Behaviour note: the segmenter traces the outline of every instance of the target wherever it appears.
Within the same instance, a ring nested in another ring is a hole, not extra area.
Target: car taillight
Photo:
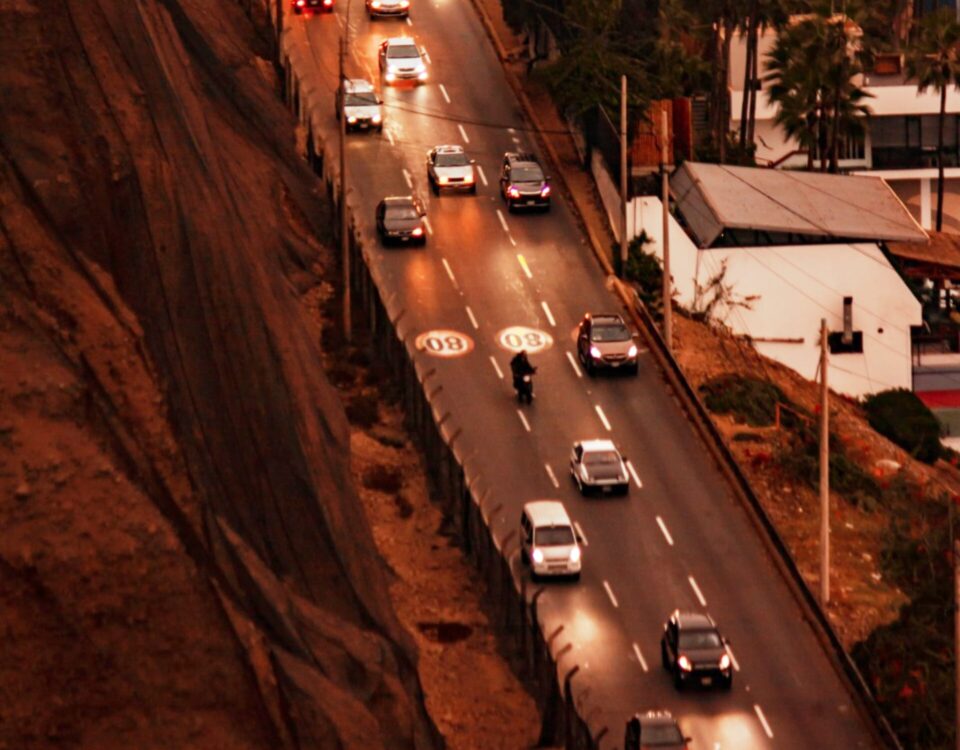
[[[550,195],[551,189],[549,185],[547,185],[542,188],[540,193],[541,197],[547,197]]]
[[[513,186],[508,187],[508,193],[509,197],[514,198],[519,198],[520,194],[519,190]]]
[[[412,235],[416,237],[419,237],[423,235],[423,228],[421,227],[417,227],[412,230]]]

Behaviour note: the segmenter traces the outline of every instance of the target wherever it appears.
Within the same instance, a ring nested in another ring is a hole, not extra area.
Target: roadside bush
[[[346,415],[350,423],[362,429],[368,429],[378,422],[379,418],[378,404],[379,400],[375,392],[365,391],[353,396],[346,405]]]
[[[932,465],[944,452],[940,442],[940,424],[932,413],[914,393],[905,389],[895,389],[881,392],[868,397],[864,405],[870,425],[877,431],[921,461]]]
[[[774,425],[776,402],[788,403],[787,398],[775,384],[734,374],[726,374],[714,378],[700,386],[700,391],[709,410],[718,414],[731,414],[737,421],[755,427]]]
[[[401,472],[396,468],[380,464],[375,464],[368,469],[364,474],[362,479],[364,487],[388,494],[398,493],[401,489],[403,485],[403,478]]]
[[[644,231],[629,243],[627,261],[624,278],[634,284],[640,298],[654,319],[658,321],[662,319],[662,295],[663,273],[662,264],[659,258],[643,249],[650,240]],[[619,246],[614,246],[613,255],[617,268],[620,262]]]

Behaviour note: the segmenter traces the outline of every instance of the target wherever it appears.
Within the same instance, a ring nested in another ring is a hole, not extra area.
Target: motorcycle
[[[521,376],[514,377],[514,386],[517,392],[517,396],[518,402],[523,403],[525,400],[528,404],[532,404],[533,396],[533,382],[532,373],[526,373]]]

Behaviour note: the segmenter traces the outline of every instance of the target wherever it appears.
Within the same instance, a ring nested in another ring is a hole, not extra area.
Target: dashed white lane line
[[[502,227],[505,232],[509,233],[509,227],[503,214],[499,207],[496,211],[497,215]]]
[[[488,186],[488,181],[483,169],[481,165],[477,165],[476,168],[480,176],[482,182],[484,186]]]
[[[552,327],[556,327],[556,322],[552,313],[546,301],[542,301],[541,305],[544,312],[549,323]]]
[[[639,490],[643,488],[643,484],[632,463],[628,460],[626,463],[627,468],[630,474]]]
[[[451,100],[443,84],[439,84],[439,88],[447,104],[451,104]]]
[[[428,64],[432,64],[432,61],[429,55],[429,54],[425,48],[421,48],[421,52],[424,58]]]
[[[759,704],[754,704],[754,710],[768,738],[773,739],[774,735],[772,730]]]
[[[423,222],[427,230],[428,234],[433,235],[432,225],[430,222],[429,217],[425,216],[423,218]]]
[[[578,535],[580,539],[580,544],[585,547],[590,545],[589,544],[588,540],[580,525],[578,521],[574,521],[574,526]]]
[[[531,427],[526,417],[522,411],[518,409],[517,412],[518,416],[524,427],[527,432],[531,432]]]
[[[502,379],[504,378],[504,374],[500,367],[495,358],[491,354],[490,358],[489,358],[499,378]]]
[[[730,659],[735,671],[739,672],[740,668],[739,664],[734,655],[729,645],[725,645],[725,649],[730,658]]]
[[[603,580],[603,586],[611,602],[615,608],[619,608],[619,604],[607,580]]]
[[[525,258],[522,254],[518,254],[517,257],[519,263],[527,277],[531,279],[534,278]]]
[[[544,463],[545,469],[554,487],[557,488],[559,487],[559,483],[555,474],[552,468],[549,463]]]
[[[466,144],[470,144],[470,140],[465,130],[462,125],[463,124],[458,124],[458,128],[462,138]]]
[[[669,546],[674,546],[674,541],[665,523],[660,516],[656,516],[656,520]]]
[[[470,320],[471,324],[473,325],[474,329],[478,329],[479,325],[477,320],[472,310],[469,306],[466,306],[466,311]]]
[[[644,672],[648,672],[649,670],[648,666],[637,643],[634,642],[632,645],[634,653],[641,667]]]
[[[406,182],[408,186],[408,188],[412,188],[413,184],[412,183],[412,178],[410,172],[406,168],[402,168],[403,175]]]
[[[701,606],[706,607],[707,603],[696,581],[692,576],[688,576],[688,580]]]
[[[413,25],[412,21],[408,15],[405,20],[406,20],[406,24],[409,26],[411,26]]]
[[[508,234],[508,238],[512,245],[515,247],[517,246],[517,243],[512,236],[513,235]]]
[[[516,131],[514,128],[510,127],[506,130],[508,130],[508,132],[512,134],[516,132]]]
[[[444,267],[448,276],[454,285],[454,286],[458,286],[456,278],[446,258],[441,258]]]
[[[391,146],[395,145],[395,142],[393,134],[391,130],[387,129],[385,132],[388,140],[391,145]]]
[[[573,354],[567,350],[566,356],[571,366],[576,374],[578,378],[583,378],[582,373]]]
[[[612,429],[611,425],[604,412],[600,405],[595,405],[595,410],[597,414],[607,431],[611,431]]]

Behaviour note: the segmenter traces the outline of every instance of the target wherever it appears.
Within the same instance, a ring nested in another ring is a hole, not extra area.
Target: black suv
[[[545,174],[536,156],[528,153],[507,152],[503,159],[500,176],[500,191],[510,211],[519,208],[538,208],[549,211],[551,189],[548,178]]]
[[[661,654],[663,667],[672,673],[677,690],[691,682],[707,685],[719,684],[724,689],[731,689],[733,679],[732,662],[725,639],[721,636],[715,622],[706,614],[675,611],[666,623],[661,641]]]

